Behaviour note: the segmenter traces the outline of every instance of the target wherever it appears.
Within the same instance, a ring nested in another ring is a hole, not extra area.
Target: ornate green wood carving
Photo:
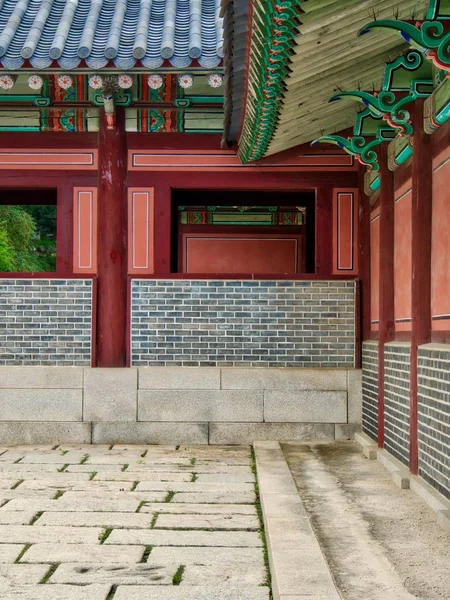
[[[439,86],[429,97],[426,101],[424,109],[425,113],[424,122],[424,129],[427,133],[431,134],[439,128],[443,124],[450,120],[450,79],[446,78]]]
[[[428,59],[432,61],[437,68],[450,72],[450,28],[447,23],[440,20],[420,21],[413,24],[412,22],[397,20],[379,20],[368,23],[365,27],[361,29],[358,35],[367,33],[376,28],[381,28],[390,29],[396,31],[412,46],[423,52]]]
[[[412,142],[410,137],[397,136],[394,140],[391,141],[388,147],[388,166],[390,170],[395,171],[398,167],[406,162],[413,152]]]
[[[313,141],[312,144],[323,143],[330,143],[338,146],[345,151],[353,156],[371,172],[378,172],[379,168],[377,151],[379,146],[384,142],[392,140],[395,136],[395,130],[391,127],[379,116],[374,115],[371,108],[367,108],[357,114],[353,134],[354,135],[347,138],[339,135],[331,135],[323,136]]]
[[[345,97],[358,98],[371,112],[376,117],[380,117],[385,121],[402,136],[409,135],[413,132],[410,113],[406,108],[420,97],[426,97],[433,91],[433,75],[432,68],[425,62],[422,54],[414,49],[404,55],[387,64],[383,84],[381,91],[371,93],[359,90],[351,91],[343,91],[332,96],[329,101],[333,102]]]

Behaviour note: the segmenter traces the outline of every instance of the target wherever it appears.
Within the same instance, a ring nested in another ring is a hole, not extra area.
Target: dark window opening
[[[57,218],[57,195],[56,190],[8,190],[2,189],[0,193],[0,272],[25,273],[46,273],[56,272],[56,240]]]
[[[310,192],[283,192],[174,190],[172,196],[172,249],[171,270],[175,273],[212,274],[247,274],[288,275],[315,272],[315,195]]]

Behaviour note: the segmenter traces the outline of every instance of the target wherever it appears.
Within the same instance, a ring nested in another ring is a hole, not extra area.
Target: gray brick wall
[[[66,365],[89,366],[91,359],[92,302],[92,280],[30,279],[1,279],[0,284],[0,365]]]
[[[418,434],[419,442],[419,474],[430,484],[450,499],[450,345],[435,345],[429,344],[419,347],[418,358],[418,410],[419,430]]]
[[[409,343],[396,342],[385,344],[384,379],[384,389],[385,408],[384,412],[385,438],[385,449],[404,464],[409,466],[410,408],[410,361],[411,349]]]
[[[195,280],[132,280],[131,363],[136,366],[175,365],[182,366],[237,366],[291,367],[350,367],[354,366],[355,326],[355,284],[351,281],[223,281]]]
[[[374,341],[367,341],[362,344],[362,428],[365,433],[375,440],[378,438],[378,342]]]

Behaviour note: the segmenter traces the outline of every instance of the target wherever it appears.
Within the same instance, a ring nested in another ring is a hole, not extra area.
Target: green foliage
[[[56,206],[28,206],[0,205],[0,272],[50,272],[55,271],[56,265]]]

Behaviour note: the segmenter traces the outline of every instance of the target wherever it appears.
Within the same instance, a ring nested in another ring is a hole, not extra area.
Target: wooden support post
[[[370,212],[371,214],[370,200],[366,195],[364,189],[364,179],[365,169],[360,169],[359,174],[359,210],[358,215],[359,219],[358,246],[359,257],[358,261],[359,269],[359,276],[361,283],[361,335],[362,341],[370,339],[371,327],[371,274],[370,251]]]
[[[57,191],[57,241],[56,274],[60,276],[69,276],[73,271],[73,187],[64,183],[58,186]]]
[[[382,144],[379,154],[380,174],[381,179],[380,192],[380,217],[379,280],[379,327],[378,368],[378,447],[384,447],[384,345],[395,338],[394,295],[394,179],[393,172],[389,170],[387,160],[387,144]]]
[[[418,472],[418,395],[417,364],[418,346],[431,341],[431,243],[432,221],[432,151],[431,136],[425,133],[423,127],[423,115],[424,99],[418,99],[414,104],[413,125],[414,129],[413,140],[412,175],[412,282],[411,286],[412,302],[411,368],[410,373],[410,470],[415,476]]]
[[[315,273],[326,278],[330,276],[333,272],[333,187],[320,187],[316,189],[316,224],[315,233],[316,237],[315,244],[316,251],[315,262]]]
[[[126,325],[127,261],[127,147],[125,127],[125,109],[117,106],[115,130],[109,129],[103,108],[101,112],[98,150],[99,156],[98,210],[98,294],[97,317],[97,367],[126,367]]]

